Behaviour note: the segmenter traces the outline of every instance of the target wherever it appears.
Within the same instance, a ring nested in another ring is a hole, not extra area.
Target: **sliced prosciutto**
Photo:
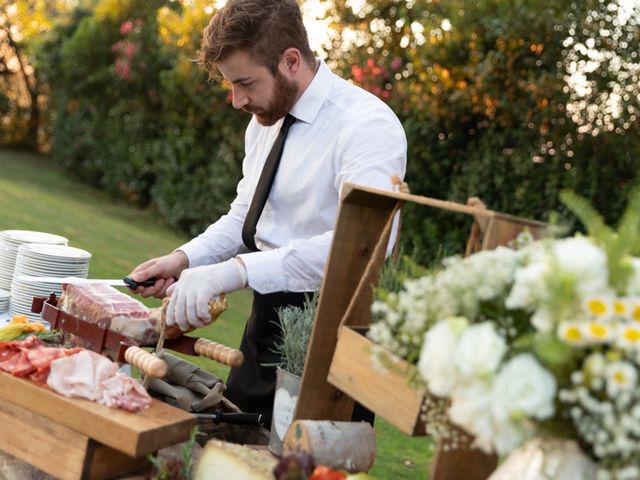
[[[56,348],[38,347],[28,351],[27,354],[28,359],[35,371],[29,374],[29,378],[36,383],[46,384],[50,369],[50,364],[55,360],[62,357],[73,355],[81,351],[81,348]]]
[[[32,336],[22,341],[0,342],[0,370],[4,371],[13,375],[22,377],[27,376],[31,379],[39,383],[45,383],[49,370],[49,366],[52,361],[63,356],[73,355],[83,349],[77,348],[68,349],[62,348],[53,348],[45,347],[43,342],[35,336]]]
[[[28,358],[28,351],[31,349],[41,347],[44,345],[42,341],[36,337],[32,336],[24,340],[20,341],[0,342],[0,370],[1,370],[16,376],[26,376],[35,370]]]
[[[74,355],[56,360],[51,365],[47,385],[53,390],[67,397],[78,397],[98,401],[102,399],[103,391],[102,382],[116,374],[118,367],[116,363],[94,352],[85,350]]]
[[[141,384],[132,378],[122,373],[118,374],[102,382],[102,385],[104,389],[103,396],[104,403],[108,406],[121,408],[125,410],[133,412],[144,409],[149,408],[151,401],[150,396]]]
[[[143,387],[135,380],[119,372],[117,364],[107,358],[89,350],[85,350],[74,355],[54,360],[51,364],[47,385],[53,390],[68,397],[84,398],[102,403],[112,407],[116,407],[131,411],[137,411],[148,408],[151,403],[151,398]]]

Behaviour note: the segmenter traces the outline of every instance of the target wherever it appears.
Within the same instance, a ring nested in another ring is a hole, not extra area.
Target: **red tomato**
[[[343,472],[335,470],[325,466],[319,466],[315,468],[312,474],[308,480],[342,480],[346,479],[346,474]]]

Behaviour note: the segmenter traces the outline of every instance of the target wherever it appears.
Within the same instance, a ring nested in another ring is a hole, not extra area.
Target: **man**
[[[212,19],[204,32],[200,61],[214,78],[219,74],[231,84],[234,107],[254,114],[246,130],[243,176],[237,187],[237,195],[228,212],[199,236],[168,255],[150,260],[137,267],[130,275],[136,282],[159,276],[153,287],[136,289],[143,296],[170,296],[166,323],[176,324],[184,330],[209,323],[208,302],[216,296],[249,286],[254,292],[253,310],[245,328],[240,348],[245,355],[244,365],[230,373],[225,395],[244,411],[265,413],[270,419],[274,396],[275,369],[263,365],[279,361],[271,351],[279,333],[277,308],[287,305],[302,305],[305,293],[319,289],[331,242],[342,185],[347,181],[385,189],[392,189],[391,176],[404,174],[406,162],[406,139],[401,124],[389,108],[379,99],[331,73],[326,64],[312,54],[296,0],[230,0]]]

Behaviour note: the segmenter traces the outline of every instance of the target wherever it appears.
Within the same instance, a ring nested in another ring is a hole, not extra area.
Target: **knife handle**
[[[168,367],[164,360],[161,359],[136,346],[130,346],[125,352],[124,357],[126,362],[134,366],[146,375],[156,378],[163,378],[167,373]]]
[[[244,360],[244,356],[241,351],[200,337],[194,344],[194,350],[198,355],[206,357],[235,368],[241,366]]]

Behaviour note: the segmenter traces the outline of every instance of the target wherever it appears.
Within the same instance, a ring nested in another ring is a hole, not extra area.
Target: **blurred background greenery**
[[[479,195],[491,209],[543,220],[560,208],[557,193],[568,186],[587,197],[610,221],[619,214],[630,186],[637,180],[640,162],[640,28],[640,16],[636,0],[447,0],[309,0],[301,2],[314,47],[336,72],[376,94],[392,107],[404,124],[409,143],[407,180],[413,193],[464,202],[468,196]],[[232,112],[226,85],[210,81],[194,60],[205,24],[224,0],[4,0],[0,16],[0,145],[44,151],[68,173],[132,204],[153,207],[177,232],[196,234],[227,210],[239,176],[247,114]],[[405,216],[404,247],[424,261],[440,250],[460,250],[467,232],[464,219],[420,208]]]

